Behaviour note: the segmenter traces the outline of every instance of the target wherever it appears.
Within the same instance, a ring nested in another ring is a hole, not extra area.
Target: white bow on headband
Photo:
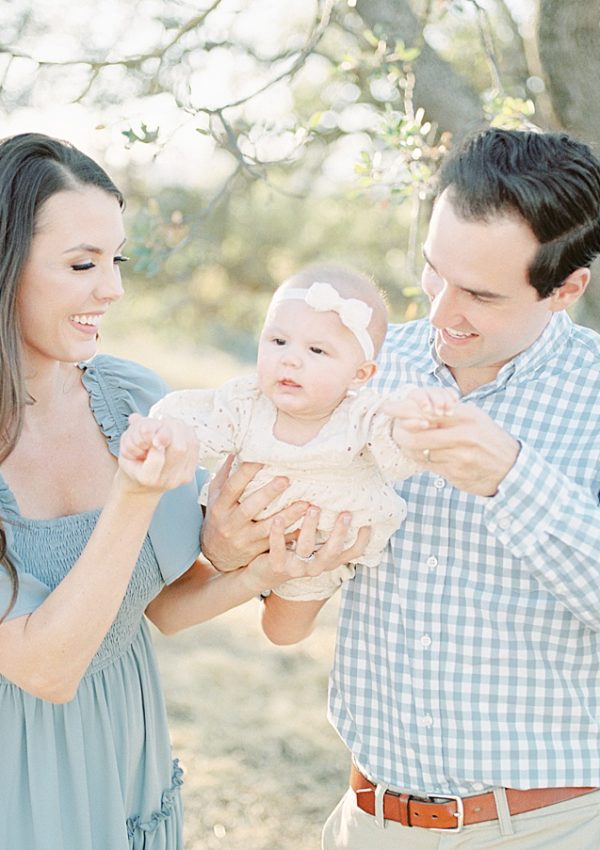
[[[367,360],[371,360],[374,355],[374,346],[370,335],[367,330],[373,311],[363,300],[342,297],[331,284],[322,282],[315,282],[307,289],[294,288],[282,290],[275,295],[274,301],[295,299],[302,300],[308,305],[319,312],[332,311],[338,314],[343,325],[349,329],[355,336],[360,345]]]

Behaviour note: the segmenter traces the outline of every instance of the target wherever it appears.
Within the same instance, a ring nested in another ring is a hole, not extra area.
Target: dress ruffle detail
[[[127,819],[127,833],[130,840],[134,837],[136,831],[148,833],[152,833],[156,831],[162,823],[168,819],[173,812],[175,805],[176,797],[179,793],[179,789],[183,784],[183,769],[180,767],[178,758],[173,760],[172,782],[171,787],[162,794],[160,809],[154,812],[147,821],[142,822],[140,816],[131,817]]]
[[[108,441],[111,452],[116,456],[118,452],[120,438],[127,426],[129,416],[134,410],[145,414],[153,402],[167,392],[167,386],[158,376],[139,364],[106,355],[98,355],[91,360],[78,364],[83,371],[82,380],[88,391],[92,410],[100,428]]]

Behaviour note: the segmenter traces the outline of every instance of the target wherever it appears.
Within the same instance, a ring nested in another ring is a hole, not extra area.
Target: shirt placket
[[[447,787],[445,780],[445,762],[443,740],[449,730],[443,728],[443,717],[441,713],[441,700],[445,690],[441,625],[440,607],[443,603],[444,588],[447,569],[447,543],[436,533],[423,538],[419,552],[418,577],[416,588],[416,604],[412,606],[413,612],[411,626],[411,660],[413,685],[415,737],[417,742],[422,773],[416,786],[435,792]],[[440,527],[448,527],[449,521],[451,487],[445,479],[432,473],[426,486],[426,501],[433,506],[433,513],[439,520]]]

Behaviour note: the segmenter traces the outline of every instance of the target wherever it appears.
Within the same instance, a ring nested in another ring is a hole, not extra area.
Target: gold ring
[[[424,459],[427,463],[431,462],[430,454],[430,450],[431,449],[427,448],[422,451]]]

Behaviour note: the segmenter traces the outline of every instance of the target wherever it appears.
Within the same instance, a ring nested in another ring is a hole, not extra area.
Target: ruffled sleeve
[[[89,393],[92,410],[100,428],[107,438],[110,450],[117,457],[121,435],[128,427],[128,417],[133,411],[146,416],[151,406],[169,390],[162,379],[150,370],[133,362],[105,355],[98,355],[92,360],[81,365],[83,372],[83,381]],[[168,585],[186,571],[200,554],[200,531],[202,515],[198,502],[198,488],[204,476],[201,471],[196,480],[164,494],[159,503],[150,526],[149,535],[163,578]]]

